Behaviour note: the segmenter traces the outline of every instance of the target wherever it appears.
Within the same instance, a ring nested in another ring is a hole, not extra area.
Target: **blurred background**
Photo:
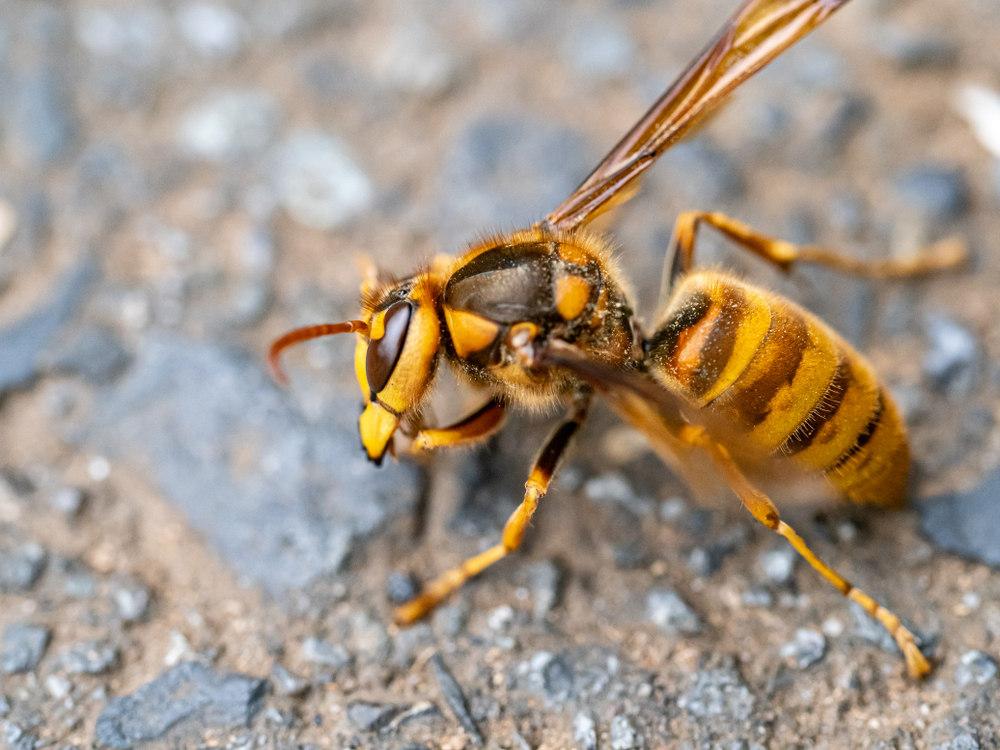
[[[540,3],[523,0],[261,0],[257,2],[3,2],[0,7],[0,742],[12,747],[248,747],[523,748],[783,747],[980,748],[998,747],[997,662],[1000,633],[1000,475],[998,335],[1000,248],[1000,19],[995,0],[856,0],[745,86],[703,129],[668,153],[610,225],[639,315],[653,317],[666,245],[678,211],[717,209],[775,236],[864,258],[900,257],[949,235],[965,239],[973,257],[964,270],[914,282],[875,285],[808,268],[783,277],[704,232],[698,262],[732,269],[813,309],[870,357],[908,415],[914,451],[913,510],[870,516],[834,503],[793,505],[786,515],[824,558],[915,626],[939,662],[934,677],[911,683],[890,639],[737,507],[730,496],[700,508],[635,435],[598,408],[518,553],[471,585],[427,623],[399,631],[389,612],[435,574],[495,542],[554,417],[519,415],[485,448],[373,468],[361,457],[355,425],[360,403],[348,337],[312,342],[286,356],[291,386],[277,388],[262,364],[269,340],[295,326],[355,318],[365,262],[404,276],[438,253],[457,253],[484,231],[528,226],[560,203],[735,10],[735,0],[604,0]],[[445,376],[431,409],[444,422],[483,401]]]

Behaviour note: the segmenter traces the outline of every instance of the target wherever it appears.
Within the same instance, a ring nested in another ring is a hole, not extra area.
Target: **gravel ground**
[[[268,341],[292,326],[354,317],[365,257],[401,274],[489,229],[526,225],[558,204],[731,13],[735,0],[536,2],[528,0],[265,0],[72,3],[6,0],[0,13],[0,481],[0,748],[197,747],[578,750],[844,748],[970,750],[1000,747],[1000,502],[1000,297],[1000,21],[995,0],[857,0],[747,86],[693,138],[671,150],[612,225],[639,312],[651,316],[673,217],[684,209],[718,209],[790,241],[820,243],[860,257],[892,257],[953,234],[967,239],[974,258],[966,270],[915,283],[874,285],[807,268],[784,279],[706,233],[699,260],[731,268],[814,309],[871,357],[909,418],[916,467],[910,511],[867,514],[778,480],[770,488],[792,524],[840,571],[891,606],[921,634],[937,666],[929,680],[913,683],[888,636],[743,512],[729,494],[701,505],[610,412],[597,408],[518,554],[468,586],[426,623],[402,630],[390,624],[391,607],[441,570],[495,542],[554,416],[518,415],[486,448],[373,468],[359,454],[351,343],[319,340],[287,356],[291,387],[277,388],[262,367]],[[443,422],[482,400],[445,381],[432,407]]]

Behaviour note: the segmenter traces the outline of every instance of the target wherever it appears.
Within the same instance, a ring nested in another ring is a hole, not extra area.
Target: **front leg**
[[[496,432],[502,424],[506,409],[506,405],[499,397],[495,397],[477,411],[456,423],[443,428],[423,429],[416,434],[413,440],[413,448],[419,451],[436,449],[443,447],[455,447],[471,445],[487,438]]]
[[[429,584],[419,596],[406,604],[395,609],[394,618],[398,624],[410,624],[429,614],[448,596],[467,581],[518,548],[540,500],[545,495],[560,461],[571,440],[586,418],[592,396],[589,390],[577,393],[571,412],[549,437],[536,460],[530,476],[525,485],[525,492],[522,502],[505,524],[501,542],[488,550],[467,560],[460,566],[447,572]]]

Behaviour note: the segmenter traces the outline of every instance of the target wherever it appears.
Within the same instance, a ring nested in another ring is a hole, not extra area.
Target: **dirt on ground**
[[[324,0],[74,2],[7,0],[0,9],[0,408],[0,745],[18,749],[71,747],[384,748],[393,750],[723,748],[850,748],[968,750],[1000,747],[1000,474],[1000,19],[995,0],[855,0],[757,77],[647,174],[640,195],[604,220],[639,319],[652,325],[673,220],[682,210],[719,210],[771,235],[868,259],[902,258],[949,236],[963,239],[971,256],[963,268],[918,280],[868,282],[809,267],[782,274],[703,229],[697,264],[730,270],[812,309],[870,358],[908,420],[914,462],[909,509],[884,513],[850,506],[816,485],[772,475],[766,486],[787,520],[839,572],[891,608],[918,634],[935,670],[922,682],[910,678],[891,637],[750,516],[725,488],[698,498],[605,406],[596,406],[517,553],[473,581],[421,625],[393,626],[392,609],[434,576],[496,543],[556,415],[519,412],[485,446],[371,466],[358,449],[360,399],[349,336],[313,342],[287,353],[288,387],[273,382],[264,365],[268,342],[291,327],[358,317],[358,289],[369,262],[399,277],[488,233],[527,226],[557,206],[723,24],[736,1]],[[443,371],[427,413],[443,425],[486,399]]]

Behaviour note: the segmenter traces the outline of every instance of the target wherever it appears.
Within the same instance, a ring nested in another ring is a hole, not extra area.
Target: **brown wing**
[[[570,197],[546,218],[549,228],[571,230],[586,223],[616,203],[623,202],[632,192],[621,192],[660,156],[665,150],[678,141],[697,120],[739,85],[812,30],[848,0],[747,0],[730,19],[700,56],[688,67]]]
[[[699,456],[692,446],[679,439],[676,433],[692,422],[695,415],[686,413],[692,410],[684,400],[637,371],[625,369],[592,359],[579,349],[558,339],[548,343],[537,364],[565,368],[590,385],[620,418],[645,436],[656,453],[688,486],[698,496],[705,498],[712,496],[714,487],[710,479],[700,468]]]

